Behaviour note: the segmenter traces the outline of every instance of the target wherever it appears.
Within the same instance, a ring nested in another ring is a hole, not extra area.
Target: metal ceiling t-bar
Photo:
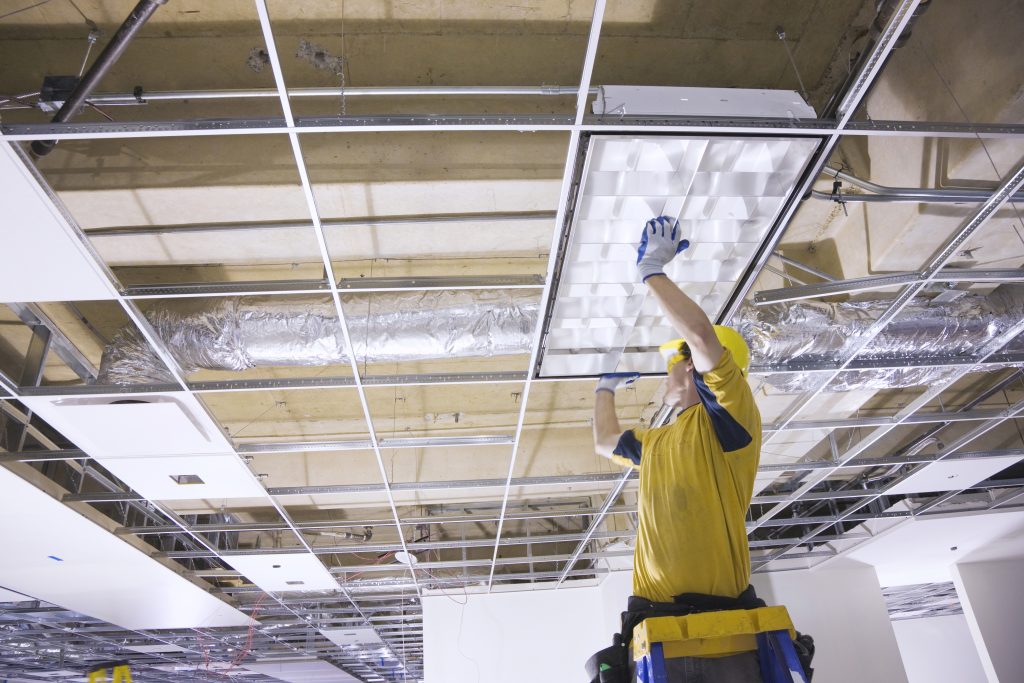
[[[538,310],[546,310],[552,293],[555,269],[558,261],[558,247],[572,191],[572,186],[580,140],[580,125],[584,118],[605,8],[605,0],[595,0],[594,7],[576,102],[575,124],[571,132],[563,174],[555,223],[550,248],[544,287]],[[488,581],[488,591],[492,587],[506,511],[523,430],[528,402],[534,374],[532,370],[536,365],[541,349],[544,328],[543,319],[537,318],[529,363],[530,372],[523,386],[512,451],[502,500],[501,511],[495,537],[492,560]]]
[[[891,431],[902,424],[922,407],[935,398],[961,378],[969,373],[969,368],[964,368],[945,380],[928,388],[898,413],[899,417],[891,423],[878,427],[847,449],[837,459],[835,468],[810,475],[801,486],[787,498],[762,515],[757,521],[755,528],[760,526],[797,500],[820,482],[834,475],[838,470],[838,466],[853,462],[856,457]],[[1024,331],[1023,319],[987,344],[983,352],[992,354]],[[1007,419],[1007,411],[1001,411],[994,417],[984,421],[968,433],[980,435]],[[948,451],[956,450],[947,446]],[[957,441],[960,447],[965,444]]]
[[[938,278],[941,271],[966,241],[970,239],[1006,202],[1024,183],[1024,164],[1021,164],[1004,179],[997,191],[966,220],[920,272],[920,276],[913,284],[904,287],[882,315],[852,344],[843,361],[814,391],[806,393],[791,406],[782,421],[783,427],[790,422],[842,372],[846,370],[857,357],[903,310],[929,284]],[[987,357],[995,353],[994,349],[982,355]],[[772,441],[771,435],[764,443]]]
[[[983,423],[944,447],[937,456],[936,460],[943,460],[969,443],[990,431],[1003,422],[1024,413],[1024,400],[1004,410],[1000,418]],[[837,522],[843,521],[874,501],[883,496],[915,473],[913,470],[890,482],[875,494],[854,503],[838,517]],[[765,566],[806,543],[833,526],[831,522],[817,527],[802,536],[769,560],[762,561],[755,569]],[[899,521],[892,528],[905,524],[916,518],[939,503],[969,489],[963,489],[948,493],[914,511],[911,517]],[[835,555],[838,556],[846,553],[875,536],[862,539],[850,538],[856,543]],[[968,488],[978,488],[978,484]]]
[[[116,287],[117,280],[100,256],[91,247],[77,223],[39,173],[37,168],[29,161],[22,149],[16,148],[16,153],[54,206],[64,218],[68,227],[83,244],[108,281],[113,300],[117,302],[128,317],[135,325],[152,350],[164,364],[174,383],[167,390],[179,390],[194,396],[183,371],[164,342],[135,303],[124,296]],[[294,528],[294,524],[288,514],[272,496],[268,499],[300,543],[310,550],[309,546],[302,535]],[[161,513],[177,525],[180,520],[170,509],[154,504]],[[185,525],[181,528],[184,533],[194,538]],[[272,599],[279,601],[279,596],[271,594]],[[255,477],[247,467],[246,472]],[[354,601],[353,606],[358,608]]]
[[[337,283],[318,209],[309,178],[304,158],[298,138],[293,129],[294,122],[267,6],[266,0],[255,0],[255,5],[279,96],[282,109],[289,127],[289,137],[307,205],[321,254],[325,274],[332,283]],[[372,447],[374,451],[387,498],[391,509],[400,541],[404,549],[406,545],[400,518],[391,490],[364,389],[360,380],[358,364],[354,354],[350,352],[350,363]],[[346,348],[350,350],[354,348],[351,339],[344,309],[338,292],[334,288],[332,296]],[[415,570],[410,562],[409,571],[418,596],[420,589]],[[289,516],[271,494],[271,499],[283,518],[290,522]],[[356,609],[358,605],[345,586],[341,584],[341,589]],[[301,533],[295,532],[309,553],[313,551]],[[402,657],[395,652],[395,656],[407,666]],[[367,619],[367,624],[373,627],[373,622]]]
[[[862,71],[855,75],[851,86],[840,103],[839,116],[804,176],[803,181],[791,193],[783,210],[762,244],[756,258],[740,283],[734,290],[728,303],[721,314],[719,322],[726,325],[736,316],[765,266],[773,255],[786,229],[801,203],[827,165],[833,151],[844,134],[848,133],[847,127],[904,30],[911,20],[921,0],[903,0],[894,10],[867,58],[863,62]]]
[[[753,301],[755,305],[763,305],[875,290],[924,282],[928,278],[923,272],[904,272],[842,280],[761,291],[754,294]],[[927,281],[958,283],[1003,283],[1024,282],[1024,269],[973,269],[943,268]]]

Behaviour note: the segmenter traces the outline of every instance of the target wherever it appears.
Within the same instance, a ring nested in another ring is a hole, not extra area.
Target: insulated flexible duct
[[[495,291],[443,291],[342,295],[342,299],[356,358],[359,363],[495,356],[529,353],[538,310],[538,292],[523,290]],[[241,370],[266,366],[318,366],[349,363],[333,301],[319,297],[302,296],[282,298],[227,298],[195,304],[171,302],[146,312],[146,317],[186,374],[200,369]],[[131,327],[122,329],[104,350],[97,382],[105,384],[169,383],[174,380],[138,330]]]
[[[435,291],[411,293],[346,295],[342,297],[358,363],[366,363],[529,354],[538,311],[537,292],[513,291]],[[191,373],[198,369],[239,370],[268,366],[318,366],[349,363],[334,308],[330,299],[303,296],[283,298],[227,298],[196,303],[170,302],[145,314],[184,371]],[[970,356],[1024,316],[1024,286],[1004,285],[988,296],[967,295],[953,302],[911,304],[860,354],[860,358],[904,360],[943,359]],[[736,326],[751,346],[752,366],[797,362],[832,362],[845,356],[889,305],[887,300],[834,303],[793,302],[743,308]],[[97,382],[105,384],[169,383],[173,379],[138,331],[133,327],[122,329],[104,351]],[[918,386],[942,379],[951,370],[940,366],[845,372],[829,386],[830,391]],[[780,391],[795,392],[816,388],[820,373],[778,373],[766,377]]]
[[[966,295],[952,302],[913,302],[860,352],[858,358],[901,361],[946,360],[975,356],[980,349],[1024,317],[1024,288],[1020,285],[1003,285],[988,296]],[[829,363],[845,357],[890,305],[888,299],[837,303],[791,302],[743,308],[737,328],[751,346],[752,365],[768,365],[798,362]],[[843,372],[826,389],[831,392],[864,389],[904,388],[941,381],[957,370],[949,367],[916,367]],[[788,393],[815,390],[822,377],[821,373],[786,373],[767,375],[767,381],[778,390]],[[1018,338],[1009,348],[1016,351],[1024,347]]]

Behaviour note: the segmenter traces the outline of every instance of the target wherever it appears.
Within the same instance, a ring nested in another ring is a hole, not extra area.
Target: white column
[[[952,567],[953,579],[987,679],[993,683],[1016,683],[1024,680],[1024,649],[1021,635],[1024,631],[1024,591],[1021,587],[1021,579],[1024,574],[1024,560],[999,561],[957,564]]]
[[[816,652],[813,664],[815,679],[832,683],[862,683],[866,681],[884,681],[888,683],[907,683],[907,679],[899,649],[874,568],[857,562],[834,562],[819,570],[794,570],[754,574],[752,581],[759,596],[769,604],[786,606],[797,630],[811,635],[815,639]]]
[[[932,617],[914,618],[894,621],[893,626],[910,683],[984,683],[986,677],[966,619],[962,614]]]

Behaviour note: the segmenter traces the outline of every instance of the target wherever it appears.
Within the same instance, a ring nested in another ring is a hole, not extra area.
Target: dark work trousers
[[[669,683],[763,683],[756,651],[751,651],[729,656],[714,658],[686,657],[665,659]],[[635,670],[631,680],[636,680]]]

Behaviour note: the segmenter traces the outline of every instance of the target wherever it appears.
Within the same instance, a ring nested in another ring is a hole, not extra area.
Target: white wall
[[[621,627],[621,613],[626,610],[629,597],[632,593],[632,571],[617,571],[606,575],[600,587],[604,624],[603,628],[608,635],[608,645],[611,645],[611,635],[618,632]]]
[[[892,622],[909,683],[985,683],[986,677],[965,616],[961,615],[908,619]]]
[[[820,570],[797,570],[754,574],[752,581],[760,597],[770,604],[786,606],[797,629],[815,638],[816,652],[814,660],[815,680],[833,683],[861,683],[865,681],[908,682],[876,573],[872,567],[848,561],[834,563]]]
[[[520,683],[524,681],[557,681],[561,683],[587,683],[583,665],[591,655],[612,644],[612,634],[619,629],[619,613],[624,609],[631,585],[631,572],[612,573],[600,586],[465,595],[460,593],[449,596],[428,596],[423,598],[425,677],[427,683]]]
[[[993,683],[1018,683],[1024,680],[1024,648],[1021,644],[1024,631],[1024,592],[1021,588],[1021,578],[1024,574],[1024,560],[1001,561],[957,564],[953,569],[953,577],[966,619],[988,680]]]
[[[600,586],[546,590],[423,597],[426,683],[517,683],[526,680],[586,683],[583,665],[592,653],[609,645],[631,590],[631,571],[610,573]],[[837,562],[825,569],[788,571],[754,575],[752,580],[760,596],[770,604],[786,605],[798,630],[811,634],[816,640],[815,679],[835,683],[860,683],[864,681],[909,682],[874,568],[855,562]]]

